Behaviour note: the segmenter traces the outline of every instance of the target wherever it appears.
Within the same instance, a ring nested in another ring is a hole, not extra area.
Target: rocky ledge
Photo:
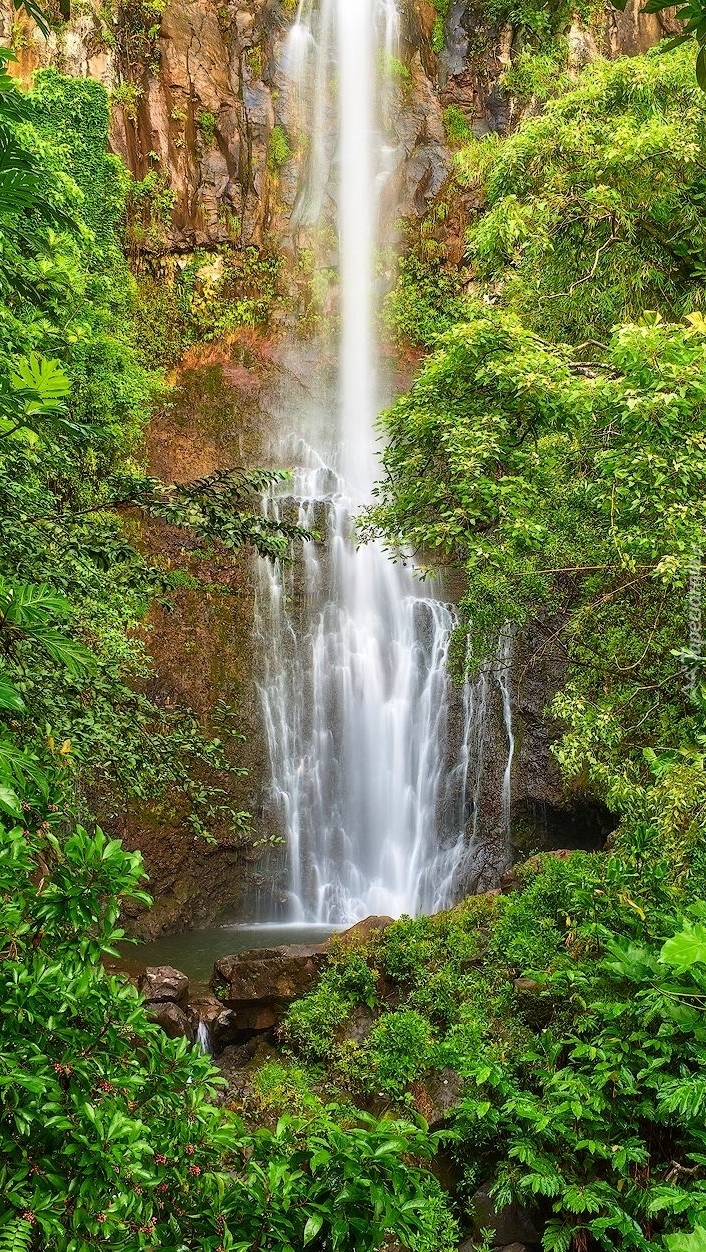
[[[290,1004],[310,989],[329,958],[333,945],[363,943],[372,931],[384,929],[393,922],[390,917],[370,917],[319,945],[291,945],[249,950],[223,957],[215,962],[210,993],[192,995],[188,976],[171,966],[148,967],[139,977],[137,985],[145,999],[148,1013],[172,1037],[183,1036],[195,1042],[201,1023],[205,1028],[203,1035],[217,1055],[230,1045],[245,1045],[254,1040],[265,1040],[282,1020]]]

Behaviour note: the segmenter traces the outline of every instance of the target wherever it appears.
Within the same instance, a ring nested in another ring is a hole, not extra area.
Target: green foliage
[[[213,147],[216,141],[217,120],[213,113],[207,111],[203,111],[199,114],[198,123],[206,147]]]
[[[396,284],[386,298],[384,308],[384,320],[387,331],[395,342],[401,344],[408,343],[430,347],[438,337],[450,328],[460,316],[463,305],[458,276],[450,269],[439,263],[439,259],[422,246],[399,259]]]
[[[470,899],[447,915],[396,922],[365,952],[373,972],[381,968],[391,982],[379,987],[375,1019],[359,1043],[327,1056],[326,1078],[346,1089],[383,1094],[399,1103],[425,1102],[427,1090],[452,1068],[465,1080],[451,1117],[453,1151],[471,1194],[480,1179],[488,1180],[500,1205],[515,1199],[533,1207],[546,1226],[542,1245],[548,1251],[576,1243],[605,1250],[689,1247],[689,1230],[704,1223],[706,1182],[703,1128],[706,1090],[701,1078],[706,1042],[699,1005],[706,986],[706,906],[670,888],[666,863],[647,862],[635,852],[536,858],[522,869],[518,888],[510,896]],[[294,1009],[317,999],[321,984]]]
[[[486,0],[485,11],[487,18],[494,24],[511,26],[522,35],[542,45],[553,37],[564,33],[577,17],[586,25],[601,18],[602,6],[594,0],[582,0],[577,4],[571,4],[563,0]]]
[[[174,583],[130,543],[114,509],[124,505],[189,529],[201,544],[216,541],[233,552],[248,542],[273,556],[285,554],[289,534],[262,519],[258,496],[272,477],[235,471],[171,489],[137,471],[131,458],[160,381],[142,365],[132,341],[135,289],[119,245],[128,177],[106,148],[109,118],[106,92],[97,82],[65,79],[51,70],[37,74],[34,91],[25,97],[0,73],[0,133],[23,154],[21,196],[15,179],[0,203],[0,537],[1,548],[3,708],[25,713],[14,728],[25,745],[44,739],[69,746],[77,767],[77,801],[99,781],[103,801],[118,813],[137,800],[158,818],[165,809],[200,835],[220,824],[241,838],[248,819],[229,799],[231,779],[240,772],[233,756],[236,736],[207,736],[189,710],[159,708],[138,688],[150,668],[134,629],[156,597],[168,597]],[[30,619],[28,595],[36,597]]]
[[[472,131],[465,114],[459,106],[452,104],[444,108],[443,117],[444,132],[448,143],[452,146],[461,146],[467,143],[472,137]]]
[[[220,1079],[208,1060],[184,1040],[173,1041],[147,1019],[138,995],[126,980],[107,974],[101,960],[123,936],[117,922],[122,900],[142,900],[140,858],[97,830],[67,827],[67,765],[38,772],[22,791],[22,825],[0,818],[0,991],[4,1007],[0,1072],[0,1245],[56,1252],[109,1246],[130,1252],[147,1247],[249,1250],[255,1244],[272,1252],[309,1246],[316,1252],[376,1252],[390,1230],[409,1248],[434,1248],[437,1232],[452,1229],[439,1192],[421,1165],[435,1150],[435,1138],[409,1121],[382,1120],[310,1102],[305,1110],[281,1117],[275,1129],[251,1132],[212,1102]]]
[[[286,131],[281,125],[275,125],[270,133],[268,144],[268,167],[271,173],[276,173],[292,155],[290,144]]]
[[[706,1220],[703,994],[706,990],[706,702],[700,646],[689,638],[689,592],[706,540],[703,504],[706,479],[706,323],[703,316],[701,172],[705,99],[693,80],[693,50],[686,49],[589,67],[577,84],[506,138],[469,142],[456,157],[460,178],[484,203],[467,231],[473,291],[435,338],[428,304],[420,298],[416,337],[434,348],[411,389],[383,417],[385,476],[367,520],[367,533],[385,537],[394,555],[411,550],[465,571],[467,587],[455,651],[457,673],[485,666],[508,631],[517,637],[518,681],[546,654],[562,679],[550,710],[554,749],[568,786],[602,801],[617,821],[609,853],[530,861],[517,889],[482,919],[462,908],[449,915],[476,940],[465,950],[446,918],[398,923],[370,958],[396,986],[381,984],[368,1034],[342,1058],[333,1046],[326,1059],[330,1076],[398,1072],[414,1079],[390,1097],[420,1106],[443,1065],[465,1080],[454,1124],[466,1195],[487,1180],[499,1205],[515,1200],[535,1208],[546,1251],[699,1248]],[[528,51],[504,85],[527,98],[553,94],[550,60]],[[427,1021],[429,1050],[413,1031],[399,1056],[393,1019],[411,1011]],[[406,300],[408,333],[415,334],[413,299]],[[427,1076],[412,1067],[423,1056]]]
[[[587,782],[631,826],[654,821],[657,796],[663,817],[672,814],[670,840],[675,873],[687,865],[701,812],[701,761],[687,751],[703,732],[701,695],[689,696],[679,655],[687,632],[687,593],[691,555],[703,544],[703,434],[706,367],[702,321],[695,315],[686,326],[665,325],[655,316],[617,330],[603,360],[574,361],[569,348],[546,345],[509,315],[477,309],[472,319],[449,334],[412,389],[387,415],[389,488],[383,488],[371,519],[395,544],[444,553],[465,563],[469,589],[466,600],[471,661],[477,668],[492,651],[504,623],[526,626],[541,605],[569,662],[569,680],[554,705],[566,731],[556,752],[567,775]],[[665,759],[657,793],[654,789],[656,763],[645,753],[655,741],[678,756]],[[679,808],[684,786],[691,788],[684,812]]]
[[[448,14],[450,6],[450,0],[432,0],[435,16],[433,24],[431,40],[432,48],[437,54],[443,51],[445,44],[445,20]]]
[[[545,102],[570,90],[572,83],[567,73],[568,45],[565,38],[560,37],[549,42],[543,41],[540,50],[527,45],[522,47],[510,66],[501,77],[502,90],[522,106],[535,102]]]
[[[129,81],[139,84],[145,71],[152,75],[159,73],[159,38],[162,16],[167,6],[166,0],[105,0],[105,6],[102,13],[104,38],[109,45],[115,48],[120,65],[128,71]]]
[[[144,93],[142,88],[134,82],[121,82],[112,89],[110,98],[112,106],[121,108],[129,119],[134,122],[137,118],[137,108]]]
[[[158,168],[149,170],[142,180],[130,183],[127,201],[127,226],[126,230],[128,242],[136,251],[144,250],[158,252],[163,248],[167,239],[172,213],[176,203],[176,195],[171,186],[170,178],[167,172]]]
[[[703,175],[698,156],[705,139],[706,99],[693,80],[693,55],[688,47],[670,53],[596,63],[585,70],[576,88],[548,104],[541,116],[527,120],[505,141],[492,137],[475,142],[456,155],[461,183],[480,190],[486,210],[468,231],[469,253],[482,291],[522,316],[528,326],[547,337],[579,343],[592,338],[603,340],[617,322],[639,317],[645,309],[657,309],[666,316],[679,317],[703,305]]]
[[[380,51],[380,71],[382,76],[398,86],[404,95],[410,91],[412,86],[412,75],[408,66],[399,58],[389,53]]]

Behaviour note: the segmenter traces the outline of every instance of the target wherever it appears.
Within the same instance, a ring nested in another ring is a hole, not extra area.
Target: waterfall
[[[211,1043],[210,1032],[207,1024],[203,1019],[199,1019],[195,1044],[200,1052],[210,1055],[213,1050]]]
[[[265,509],[316,530],[322,540],[306,544],[293,566],[260,560],[256,624],[263,670],[260,691],[271,769],[271,803],[287,842],[286,915],[293,921],[349,923],[367,915],[429,912],[451,903],[470,854],[465,834],[470,814],[476,833],[489,681],[487,674],[460,691],[454,689],[446,668],[455,612],[405,563],[393,563],[375,543],[356,549],[352,517],[369,499],[376,473],[374,424],[381,397],[375,349],[375,249],[387,158],[384,115],[392,94],[386,75],[397,40],[398,15],[390,0],[302,0],[283,53],[295,113],[308,138],[307,157],[293,213],[294,226],[315,225],[329,205],[338,227],[341,324],[337,399],[318,401],[315,387],[287,462],[298,466],[288,495],[268,498]]]
[[[510,690],[510,678],[512,666],[513,646],[512,631],[507,623],[501,631],[498,649],[497,668],[498,679],[502,700],[503,720],[508,746],[507,760],[503,776],[501,797],[502,803],[503,830],[508,846],[510,839],[511,801],[511,777],[515,746],[512,718],[512,708]]]

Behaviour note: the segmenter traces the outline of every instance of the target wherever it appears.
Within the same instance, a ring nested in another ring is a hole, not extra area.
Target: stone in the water
[[[194,1042],[196,1027],[192,1015],[172,1001],[153,1001],[147,1003],[145,1007],[149,1017],[160,1026],[170,1038],[184,1037]]]
[[[153,966],[147,968],[138,980],[138,989],[145,999],[150,1002],[172,1001],[183,1006],[188,1002],[189,980],[185,974],[171,966]]]
[[[267,949],[257,949],[222,957],[215,963],[212,987],[229,1015],[227,1023],[218,1018],[217,1025],[224,1042],[241,1042],[252,1034],[263,1033],[274,1028],[281,1020],[291,1002],[308,991],[318,976],[327,958],[327,946],[293,945]]]
[[[222,1003],[237,1009],[281,1001],[288,1002],[304,993],[317,976],[325,961],[327,950],[325,945],[293,945],[266,949],[256,949],[220,958],[215,964],[212,984]]]

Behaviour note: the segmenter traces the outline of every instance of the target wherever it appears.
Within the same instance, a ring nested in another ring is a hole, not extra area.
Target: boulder
[[[472,1201],[473,1225],[477,1237],[482,1230],[491,1230],[493,1234],[493,1246],[504,1248],[516,1244],[532,1244],[541,1242],[541,1234],[531,1210],[517,1203],[513,1203],[497,1208],[490,1194],[491,1184],[486,1182],[476,1192]]]
[[[451,1114],[458,1105],[463,1093],[464,1079],[452,1068],[447,1067],[441,1070],[433,1071],[412,1085],[411,1089],[414,1099],[415,1107],[427,1122],[432,1130],[437,1129],[447,1122]]]
[[[343,941],[348,945],[364,944],[374,932],[382,932],[395,922],[393,918],[385,915],[372,915],[363,919],[338,935],[336,940]]]
[[[259,1006],[281,1001],[289,1002],[307,991],[325,962],[327,950],[325,945],[293,945],[274,948],[251,950],[221,958],[215,963],[212,985],[222,1003],[234,1009]]]
[[[338,1043],[352,1043],[360,1046],[367,1038],[379,1014],[363,1003],[355,1006],[348,1017],[342,1024],[337,1034]]]
[[[242,1041],[253,1034],[266,1032],[276,1026],[293,1000],[306,993],[315,981],[327,958],[327,946],[293,945],[267,949],[252,950],[220,958],[215,964],[212,987],[221,1003],[229,1013],[228,1020],[216,1019],[216,1035],[231,1041]]]
[[[148,967],[138,978],[138,990],[149,1003],[171,1001],[182,1006],[188,1004],[189,982],[188,977],[176,968],[169,966]]]
[[[155,1001],[146,1003],[146,1010],[149,1017],[160,1026],[170,1038],[184,1037],[193,1042],[198,1028],[198,1023],[190,1012],[186,1011],[172,1001]]]

